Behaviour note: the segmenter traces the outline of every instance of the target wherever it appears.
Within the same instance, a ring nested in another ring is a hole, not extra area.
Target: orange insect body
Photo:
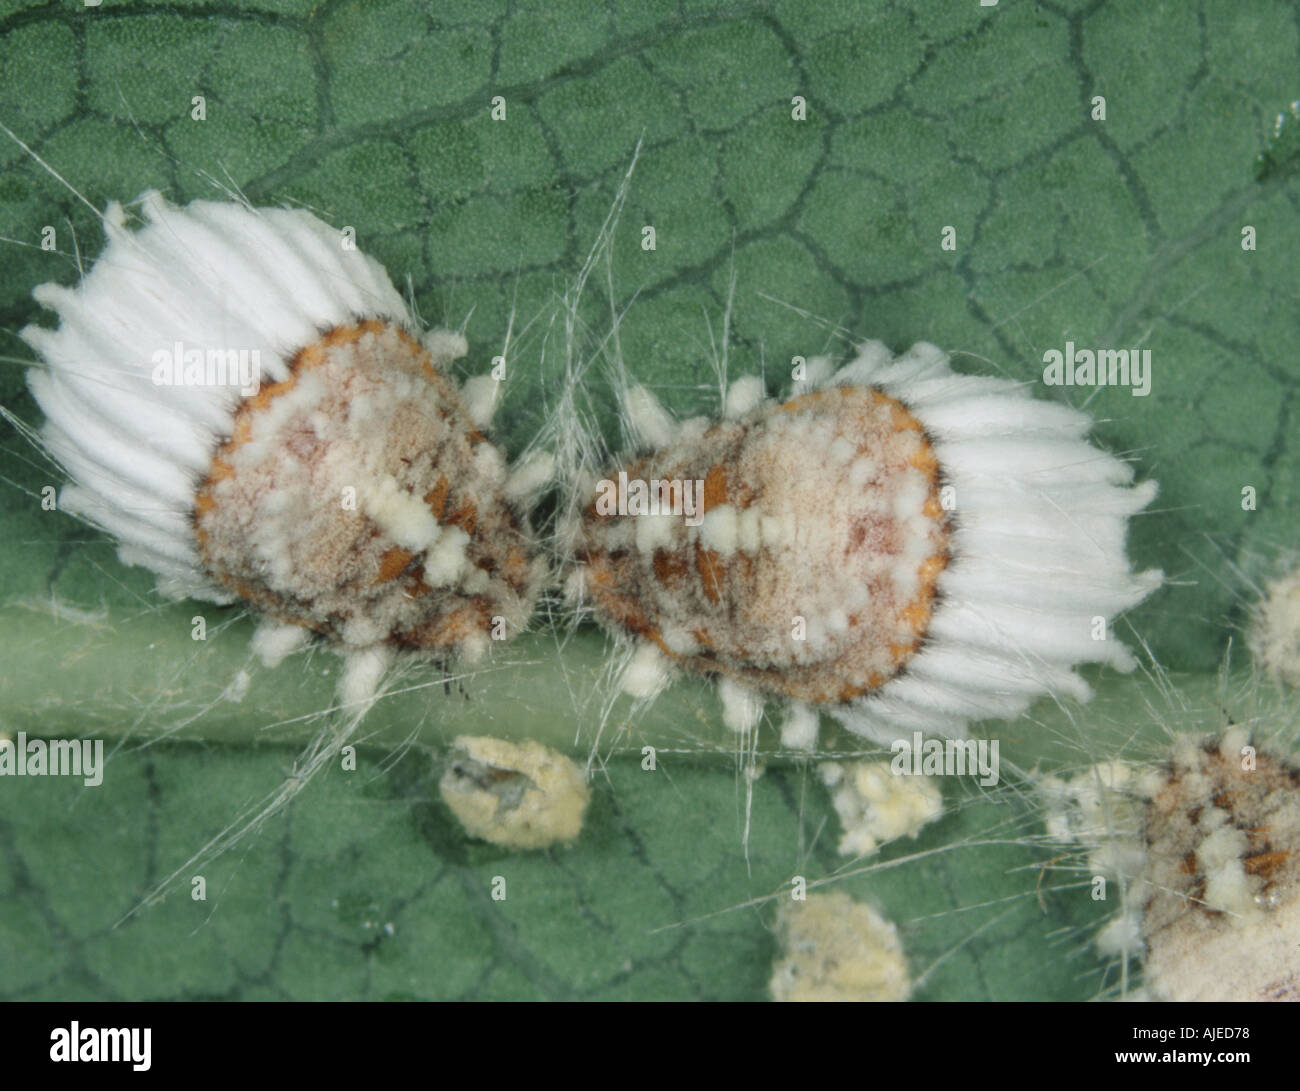
[[[948,561],[948,519],[940,502],[938,460],[919,422],[896,400],[870,387],[838,387],[759,408],[740,419],[720,423],[666,451],[621,466],[618,481],[699,482],[702,509],[694,527],[685,513],[663,516],[654,531],[634,533],[628,518],[588,508],[578,549],[597,610],[635,635],[651,641],[686,670],[725,675],[763,692],[818,703],[845,701],[876,689],[900,671],[919,646],[931,613],[937,578]]]
[[[644,387],[623,390],[626,423],[642,445],[575,501],[573,594],[609,629],[635,645],[619,683],[633,698],[652,699],[678,670],[718,677],[724,722],[742,733],[758,725],[766,697],[786,702],[782,737],[794,749],[815,746],[821,706],[853,732],[887,743],[918,730],[961,736],[971,721],[1018,716],[1040,694],[1090,696],[1074,666],[1100,661],[1130,671],[1137,663],[1110,631],[1111,619],[1160,586],[1160,572],[1133,573],[1123,546],[1127,520],[1157,494],[1153,481],[1132,487],[1133,467],[1087,442],[1088,415],[1031,397],[1024,386],[1004,379],[956,374],[942,350],[922,342],[896,358],[881,342],[868,342],[837,372],[824,357],[809,360],[786,401],[770,400],[756,377],[730,383],[722,421],[674,421]]]
[[[291,376],[238,406],[233,434],[221,447],[195,499],[196,532],[205,569],[221,584],[274,616],[353,644],[387,643],[399,648],[454,649],[483,639],[499,616],[513,633],[526,625],[541,577],[519,514],[501,495],[502,460],[467,416],[458,391],[419,343],[394,325],[371,321],[335,329],[292,359]]]

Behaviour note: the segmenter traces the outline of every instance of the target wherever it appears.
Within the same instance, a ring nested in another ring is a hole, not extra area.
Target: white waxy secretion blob
[[[1249,634],[1249,645],[1257,660],[1270,676],[1292,687],[1300,687],[1300,566],[1266,585],[1264,594],[1254,608]]]
[[[923,827],[943,814],[943,801],[937,778],[929,775],[895,775],[889,762],[858,761],[845,763],[825,762],[818,767],[819,776],[831,792],[832,802],[844,831],[837,848],[841,855],[864,857],[876,853],[884,843],[906,836],[915,839]]]
[[[251,604],[267,619],[253,647],[273,664],[313,631],[351,652],[352,697],[365,698],[392,651],[410,650],[436,657],[477,656],[493,637],[515,636],[526,625],[544,577],[523,506],[526,489],[511,481],[501,452],[481,433],[495,399],[476,386],[462,393],[445,368],[467,350],[462,335],[442,330],[424,334],[380,264],[347,244],[342,234],[304,211],[199,201],[178,209],[151,191],[140,198],[145,226],[129,231],[122,207],[111,205],[104,218],[109,244],[77,288],[41,285],[34,298],[59,314],[57,331],[29,325],[21,334],[46,362],[29,373],[30,386],[47,419],[40,438],[71,476],[59,506],[115,536],[123,562],[148,567],[166,596]]]
[[[773,999],[779,1002],[897,1002],[907,1000],[913,988],[897,927],[869,905],[856,902],[846,893],[836,892],[809,894],[805,900],[783,904],[776,923],[781,956],[774,967],[769,986]]]
[[[816,744],[815,709],[822,706],[855,733],[882,741],[916,730],[961,736],[970,721],[1018,716],[1040,694],[1090,696],[1073,667],[1097,661],[1130,671],[1136,662],[1111,633],[1111,620],[1159,587],[1161,572],[1133,573],[1125,551],[1126,520],[1155,498],[1155,482],[1132,486],[1133,468],[1087,441],[1090,417],[1066,406],[1038,401],[1008,379],[957,375],[942,350],[921,342],[896,360],[881,342],[869,342],[836,374],[825,360],[809,361],[810,375],[782,402],[767,398],[756,380],[732,383],[723,420],[674,422],[643,387],[624,392],[629,434],[642,438],[643,450],[607,472],[573,534],[577,566],[568,586],[610,630],[636,641],[624,688],[648,698],[678,669],[719,677],[725,720],[740,732],[757,724],[765,696],[785,701],[787,744],[808,750]],[[699,511],[662,511],[698,483]],[[638,489],[658,503],[658,515],[632,499]]]
[[[568,757],[531,739],[516,743],[498,738],[461,736],[455,740],[450,762],[439,786],[441,796],[470,836],[513,850],[535,850],[573,841],[580,833],[591,794],[581,768]]]

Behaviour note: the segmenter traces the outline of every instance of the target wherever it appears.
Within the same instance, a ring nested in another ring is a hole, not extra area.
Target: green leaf
[[[795,356],[845,348],[827,324],[901,348],[925,339],[958,353],[961,367],[1004,374],[1093,412],[1100,441],[1161,482],[1160,498],[1130,534],[1135,564],[1164,568],[1170,584],[1127,619],[1158,660],[1204,694],[1258,582],[1295,541],[1299,463],[1294,256],[1300,249],[1294,119],[1298,33],[1295,5],[1208,0],[1196,7],[963,0],[940,5],[555,3],[262,3],[100,6],[0,3],[0,119],[96,208],[156,187],[178,202],[237,188],[258,203],[301,203],[342,227],[411,289],[427,323],[468,324],[463,375],[487,371],[514,320],[513,367],[496,436],[514,456],[545,426],[562,371],[550,319],[596,238],[639,141],[642,148],[613,245],[613,300],[593,277],[578,314],[593,340],[626,308],[619,335],[628,366],[682,415],[716,407],[713,359],[735,277],[727,360],[733,376],[762,369],[776,390]],[[432,667],[402,680],[411,690],[375,708],[357,773],[328,772],[254,837],[203,868],[208,900],[192,900],[188,873],[166,899],[113,926],[222,827],[278,786],[327,705],[338,662],[324,652],[257,673],[238,703],[227,688],[247,662],[248,619],[205,605],[160,606],[143,571],[123,568],[104,538],[38,503],[58,474],[15,429],[0,434],[0,727],[125,740],[96,790],[58,778],[0,779],[0,997],[406,997],[761,998],[772,966],[774,903],[797,873],[879,903],[898,924],[924,999],[1083,998],[1115,984],[1085,944],[1100,914],[1076,879],[1047,873],[1034,802],[1012,781],[995,793],[949,783],[949,815],[866,871],[841,877],[837,819],[809,769],[773,757],[754,786],[745,856],[746,788],[708,685],[684,681],[620,737],[628,708],[618,704],[606,731],[622,749],[598,769],[587,827],[574,848],[518,856],[466,841],[436,797],[440,745],[459,731],[541,735],[585,755],[600,719],[592,700],[607,647],[593,631],[560,646],[546,624],[497,666],[444,689]],[[47,279],[70,285],[103,244],[92,210],[15,143],[0,142],[0,327],[10,333],[0,398],[20,421],[40,421],[21,376],[31,354],[13,334],[40,316],[29,292]],[[1065,345],[1151,348],[1151,395],[1041,387],[1043,353]],[[1043,754],[1051,709],[991,730],[1019,769],[1080,756]],[[1121,728],[1142,718],[1149,691],[1117,683],[1108,717]],[[640,769],[641,740],[665,746],[657,773]],[[209,618],[209,641],[196,648],[189,629],[194,612]],[[55,227],[58,252],[38,248],[44,226]],[[590,394],[608,406],[604,380],[592,371]],[[494,875],[508,880],[504,903],[489,897]]]

